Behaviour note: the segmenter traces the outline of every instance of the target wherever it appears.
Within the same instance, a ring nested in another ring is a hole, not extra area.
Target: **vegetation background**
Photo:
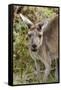
[[[28,40],[27,42],[26,37],[28,30],[28,29],[27,25],[23,22],[19,16],[20,12],[21,13],[27,17],[34,23],[36,23],[45,19],[48,18],[52,17],[56,14],[58,14],[58,8],[48,7],[43,7],[27,6],[14,6],[14,10],[13,15],[14,15],[13,20],[13,84],[26,84],[39,83],[43,83],[42,79],[43,77],[44,65],[40,62],[38,60],[38,62],[41,67],[41,71],[42,71],[40,80],[38,80],[38,78],[36,76],[35,71],[36,73],[35,69],[35,65],[34,62],[30,56],[29,53],[27,45]],[[54,61],[51,67],[54,69],[52,70],[51,71],[51,72],[46,83],[53,82],[57,82],[57,81],[54,75],[55,71],[55,61]]]

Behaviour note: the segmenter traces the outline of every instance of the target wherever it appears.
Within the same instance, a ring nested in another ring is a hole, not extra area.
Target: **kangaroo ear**
[[[49,22],[50,21],[46,20],[43,25],[42,28],[42,32],[45,32],[48,28]]]
[[[38,22],[40,23],[36,24],[38,32],[39,30],[40,32],[44,24],[43,22]]]
[[[40,31],[44,32],[44,30],[45,32],[48,25],[48,21],[42,21],[44,22],[40,22],[38,25],[39,29],[38,27],[39,31]]]
[[[41,30],[44,23],[39,23],[41,24],[38,24],[39,29]]]
[[[30,28],[33,24],[29,19],[20,13],[20,16],[24,23],[27,24],[28,28]]]

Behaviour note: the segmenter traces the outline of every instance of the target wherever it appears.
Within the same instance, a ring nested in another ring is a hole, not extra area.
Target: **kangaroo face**
[[[37,51],[42,44],[43,40],[43,32],[40,30],[38,30],[42,28],[40,28],[36,26],[37,27],[31,27],[29,32],[28,33],[28,38],[29,48],[33,51]]]
[[[30,29],[28,33],[28,45],[29,43],[28,47],[33,51],[37,51],[39,49],[43,42],[43,33],[45,30],[48,24],[48,21],[38,22],[40,23],[34,24],[26,17],[21,14],[20,15],[20,16],[24,22],[28,27]]]

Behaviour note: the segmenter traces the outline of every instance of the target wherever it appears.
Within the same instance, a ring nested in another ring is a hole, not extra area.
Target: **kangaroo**
[[[53,59],[54,61],[54,58],[57,62],[58,58],[58,15],[56,15],[53,17],[49,19],[47,19],[43,21],[36,24],[33,24],[28,18],[21,14],[20,15],[20,16],[24,22],[28,25],[29,29],[28,34],[28,44],[30,56],[31,56],[35,63],[37,74],[38,79],[40,76],[40,69],[41,65],[40,68],[37,62],[37,60],[39,60],[44,64],[45,68],[43,80],[45,82],[48,78],[48,74],[49,76],[51,69],[51,64]],[[56,67],[56,73],[55,73],[57,80],[58,78],[58,73],[57,68],[59,67]]]

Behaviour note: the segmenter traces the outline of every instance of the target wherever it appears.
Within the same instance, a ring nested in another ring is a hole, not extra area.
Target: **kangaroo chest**
[[[38,52],[33,52],[30,50],[29,50],[31,58],[34,60],[41,60],[42,63],[46,62],[45,61],[44,57],[43,56],[41,52],[41,54]]]

